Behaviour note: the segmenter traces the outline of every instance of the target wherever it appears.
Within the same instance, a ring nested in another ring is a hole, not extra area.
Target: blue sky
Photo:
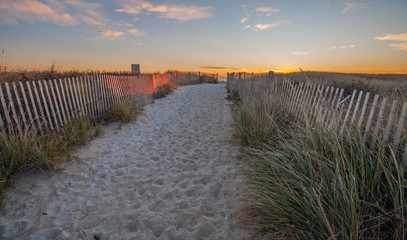
[[[175,1],[163,0],[115,0],[111,1],[71,0],[0,0],[0,47],[4,47],[2,65],[30,68],[47,68],[54,62],[58,69],[130,70],[130,63],[140,63],[142,71],[188,70],[209,72],[258,71],[276,70],[287,71],[302,69],[308,70],[354,72],[391,72],[398,73],[407,72],[407,0],[401,0],[306,0],[275,0],[265,1],[221,0],[215,1],[179,0]]]

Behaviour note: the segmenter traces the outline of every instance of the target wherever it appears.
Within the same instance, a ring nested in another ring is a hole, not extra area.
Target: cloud
[[[27,21],[32,23],[37,22],[51,22],[57,25],[66,26],[71,26],[79,24],[82,22],[91,25],[105,25],[109,20],[104,17],[100,12],[101,6],[95,3],[88,3],[81,0],[47,0],[43,2],[36,0],[13,0],[15,1],[0,0],[0,22],[7,24],[17,24],[21,21]],[[73,13],[68,13],[67,10],[69,10]]]
[[[67,13],[63,12],[60,5],[52,7],[50,6],[53,2],[56,5],[57,1],[48,1],[51,3],[48,5],[40,1],[32,0],[22,0],[6,1],[2,0],[4,1],[0,1],[0,10],[2,13],[0,18],[2,23],[17,23],[20,21],[37,22],[35,21],[46,22],[51,22],[57,25],[66,26],[70,26],[80,24],[74,17]]]
[[[101,7],[99,4],[95,3],[90,3],[84,2],[81,0],[63,0],[65,4],[75,7],[76,12],[75,16],[88,25],[106,25],[106,22],[108,22],[108,18],[107,20],[100,11]]]
[[[106,30],[102,30],[98,31],[102,36],[109,39],[114,40],[121,36],[124,36],[124,32],[114,31],[113,31],[109,29],[104,29]]]
[[[407,33],[403,33],[399,34],[386,34],[382,36],[378,36],[373,39],[380,40],[385,40],[396,41],[400,41],[407,42]],[[407,43],[394,43],[388,45],[394,49],[392,50],[401,51],[407,51]]]
[[[256,33],[257,32],[265,30],[276,27],[288,24],[291,22],[288,21],[280,21],[276,22],[268,24],[257,24],[253,26],[253,27]]]
[[[248,19],[249,18],[246,17],[242,18],[240,22],[243,24],[244,23],[248,21]]]
[[[389,44],[389,46],[393,47],[394,50],[399,51],[407,51],[407,43],[397,43],[393,44]]]
[[[128,33],[133,35],[136,36],[141,36],[147,34],[144,32],[142,32],[136,28],[132,28],[134,29],[131,29],[127,31]]]
[[[407,33],[402,33],[400,34],[386,34],[382,36],[378,36],[373,39],[380,40],[384,40],[401,41],[407,41]]]
[[[186,21],[199,19],[208,18],[212,16],[211,11],[210,13],[211,6],[203,7],[195,6],[176,5],[169,7],[166,12],[161,11],[159,12],[160,14],[159,18],[164,18],[173,19],[181,21]],[[153,9],[149,9],[149,11],[154,12],[158,12],[152,8]]]
[[[301,56],[308,55],[314,53],[311,51],[301,51],[299,52],[292,52],[293,55]]]
[[[123,7],[119,9],[115,9],[116,12],[122,12],[134,15],[139,14],[146,10],[146,14],[151,13],[159,13],[158,18],[162,18],[173,19],[180,21],[186,21],[199,19],[208,18],[212,16],[211,10],[213,6],[206,6],[184,5],[175,5],[177,4],[169,5],[155,5],[149,2],[142,0],[125,0],[119,2]]]
[[[198,66],[198,68],[207,69],[222,70],[240,70],[244,68],[233,67],[229,67],[213,66]]]
[[[340,12],[343,14],[354,11],[363,9],[368,8],[368,7],[367,3],[361,3],[357,4],[359,3],[348,2],[344,2],[343,5],[345,5],[345,8]]]
[[[265,13],[269,14],[276,13],[280,11],[279,9],[276,9],[264,7],[258,7],[257,9],[256,7],[256,12],[261,13]]]

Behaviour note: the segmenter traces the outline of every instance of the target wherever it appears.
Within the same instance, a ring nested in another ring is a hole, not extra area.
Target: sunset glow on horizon
[[[55,63],[57,70],[129,71],[132,63],[140,63],[142,72],[164,72],[168,70],[193,71],[216,73],[223,77],[229,72],[264,72],[273,71],[283,73],[302,70],[354,73],[407,73],[407,1],[403,0],[340,0],[313,0],[309,1],[297,0],[250,1],[244,0],[207,1],[189,0],[118,0],[106,1],[84,0],[0,0],[0,47],[4,52],[1,57],[1,66],[45,69]]]

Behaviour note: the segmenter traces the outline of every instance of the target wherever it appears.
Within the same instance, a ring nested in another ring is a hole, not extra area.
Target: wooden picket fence
[[[345,96],[344,89],[321,85],[314,84],[310,82],[302,82],[287,78],[283,76],[275,76],[267,74],[242,76],[242,74],[234,74],[228,74],[227,87],[229,91],[236,91],[243,99],[253,97],[254,95],[271,96],[273,101],[282,106],[294,115],[299,116],[305,119],[314,119],[328,129],[333,129],[342,136],[350,136],[354,131],[358,131],[361,135],[363,143],[373,151],[380,144],[388,144],[392,149],[394,155],[401,159],[402,167],[406,170],[407,162],[407,135],[406,128],[407,102],[401,102],[398,100],[393,100],[382,97],[377,94],[373,96],[370,92],[354,90],[351,94]]]
[[[0,131],[4,134],[20,134],[27,129],[32,129],[42,134],[50,130],[58,130],[73,119],[82,116],[89,116],[98,118],[102,118],[107,111],[117,104],[122,103],[127,98],[137,99],[139,103],[144,105],[151,101],[151,95],[165,84],[175,87],[178,81],[193,81],[199,78],[199,74],[195,73],[191,73],[169,72],[170,73],[132,76],[98,75],[87,75],[79,77],[71,78],[47,80],[10,82],[0,83]]]

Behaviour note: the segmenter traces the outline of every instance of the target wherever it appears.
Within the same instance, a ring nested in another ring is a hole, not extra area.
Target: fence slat
[[[370,92],[367,92],[365,96],[365,98],[362,109],[358,124],[358,127],[360,130],[364,119],[364,116],[366,112],[369,99],[370,95]]]
[[[393,150],[394,154],[397,154],[398,150],[398,146],[400,142],[401,135],[404,124],[405,118],[406,120],[407,106],[407,102],[404,102],[402,108],[401,114],[398,122],[398,126],[397,130],[393,143]]]
[[[359,108],[361,101],[364,92],[362,91],[360,91],[359,94],[355,107],[352,118],[351,117],[351,121],[349,127],[349,132],[351,132],[351,130],[354,125],[354,123],[356,119]]]
[[[36,102],[32,93],[31,87],[29,83],[30,83],[30,82],[26,82],[27,90],[28,88],[29,95],[32,105],[34,112],[35,118],[37,122],[37,125],[39,129],[41,134],[45,133],[43,131],[41,120],[37,110],[37,107],[40,107],[36,105]],[[34,85],[33,82],[31,82],[33,84],[34,87]],[[33,125],[35,126],[34,122]]]
[[[47,80],[48,84],[51,91],[52,98],[54,99],[54,105],[55,107],[53,111],[52,109],[54,116],[56,111],[56,116],[57,116],[60,124],[60,127],[63,127],[64,125],[64,121],[62,119],[60,112],[60,108],[61,108],[58,103],[58,102],[54,89],[52,82],[52,80]],[[56,123],[57,121],[55,116],[55,118]],[[48,93],[46,94],[50,95]],[[47,91],[48,92],[48,88]]]
[[[322,122],[322,111],[325,105],[326,105],[326,100],[327,102],[328,95],[331,89],[333,89],[333,87],[329,87],[329,85],[326,89],[325,93],[322,99],[321,98],[321,103],[319,105],[319,109],[317,114],[317,118]]]
[[[68,120],[69,123],[74,117],[73,110],[70,99],[69,95],[67,79],[66,78],[64,79],[59,79],[59,80],[61,87],[61,91],[64,102],[64,104],[66,108],[66,112]]]
[[[382,103],[380,108],[378,117],[376,121],[376,125],[374,130],[372,139],[370,149],[373,150],[375,146],[378,136],[380,128],[381,128],[381,123],[383,118],[384,110],[386,106],[387,99],[385,98],[383,98]]]
[[[323,122],[324,122],[324,126],[327,127],[329,126],[330,121],[330,117],[331,117],[333,113],[334,115],[335,104],[337,101],[338,96],[340,88],[336,88],[334,96],[331,102],[331,104],[330,108],[327,113],[326,117]]]
[[[395,113],[396,108],[397,106],[398,100],[394,100],[392,104],[392,105],[389,117],[387,123],[385,133],[383,139],[383,141],[386,145],[388,142],[388,141],[391,129],[393,124]]]
[[[78,91],[76,83],[74,76],[71,80],[72,80],[72,88],[74,93],[76,105],[78,113],[78,116],[82,116],[83,114],[82,106],[80,104],[78,96]]]
[[[45,91],[47,95],[49,102],[49,104],[51,111],[52,116],[55,122],[55,125],[56,129],[59,129],[60,126],[59,126],[55,111],[55,109],[52,103],[51,97],[49,91],[47,81],[43,80],[43,83],[45,87]]]
[[[348,108],[344,119],[342,125],[340,132],[341,137],[343,134],[343,132],[346,126],[347,121],[353,106],[353,104],[356,94],[357,91],[355,89],[352,94],[351,100],[348,106]]]
[[[65,114],[65,109],[61,96],[59,89],[59,87],[63,87],[62,86],[62,84],[59,86],[58,87],[58,83],[56,79],[52,80],[54,81],[55,90],[57,94],[58,99],[60,107],[60,111],[62,115],[63,120],[62,123],[62,124],[66,124],[68,121]]]
[[[17,128],[20,134],[22,134],[22,127],[20,122],[20,118],[19,118],[15,109],[13,98],[12,96],[8,82],[5,83],[5,84],[7,95],[8,95],[9,103],[10,106],[12,111],[12,117],[17,125]]]
[[[3,108],[3,112],[5,116],[7,124],[8,124],[9,132],[10,130],[11,123],[11,119],[10,117],[8,108],[3,94],[3,90],[0,82],[0,98]]]
[[[50,126],[50,127],[53,131],[54,128],[51,118],[48,107],[47,101],[46,101],[43,89],[41,82],[42,81],[38,81],[39,88],[41,95],[43,101],[46,114],[47,119],[48,117],[48,122]]]
[[[17,86],[15,82],[12,82],[12,85],[17,103],[21,117],[22,121],[23,119],[24,128],[27,129],[28,129],[27,121],[25,115],[25,113],[23,109],[20,97],[20,94],[18,92]]]
[[[27,112],[28,116],[30,123],[29,121],[28,127],[33,126],[31,127],[35,130],[33,131],[37,131],[35,125],[34,120],[32,116],[32,114],[27,97],[25,91],[25,89],[21,81],[20,80],[19,84],[23,98],[26,111],[24,112]]]
[[[100,75],[100,79],[102,88],[103,96],[104,107],[104,111],[108,110],[109,108],[109,103],[108,99],[107,88],[105,79],[104,75]]]
[[[92,96],[91,87],[89,79],[89,75],[84,77],[85,82],[86,96],[87,105],[88,111],[90,115],[90,116],[95,117],[94,111],[92,103]]]
[[[374,98],[374,99],[370,112],[367,124],[366,125],[365,131],[363,137],[362,142],[365,143],[369,134],[369,132],[375,111],[379,97],[380,96],[376,94]]]
[[[82,114],[85,115],[86,113],[86,112],[83,99],[82,97],[83,95],[83,90],[81,82],[77,76],[75,79],[75,80],[77,88],[78,96],[81,108]]]
[[[324,124],[325,123],[325,119],[326,115],[329,110],[329,106],[331,102],[333,97],[334,97],[334,93],[335,89],[334,87],[331,87],[331,90],[327,99],[324,103],[325,108],[324,112],[322,116],[321,122]],[[336,94],[338,91],[337,89]]]
[[[77,102],[76,102],[75,98],[74,87],[73,87],[71,78],[66,79],[68,80],[69,90],[72,102],[73,110],[73,114],[77,117],[81,116],[80,115],[80,109]]]

